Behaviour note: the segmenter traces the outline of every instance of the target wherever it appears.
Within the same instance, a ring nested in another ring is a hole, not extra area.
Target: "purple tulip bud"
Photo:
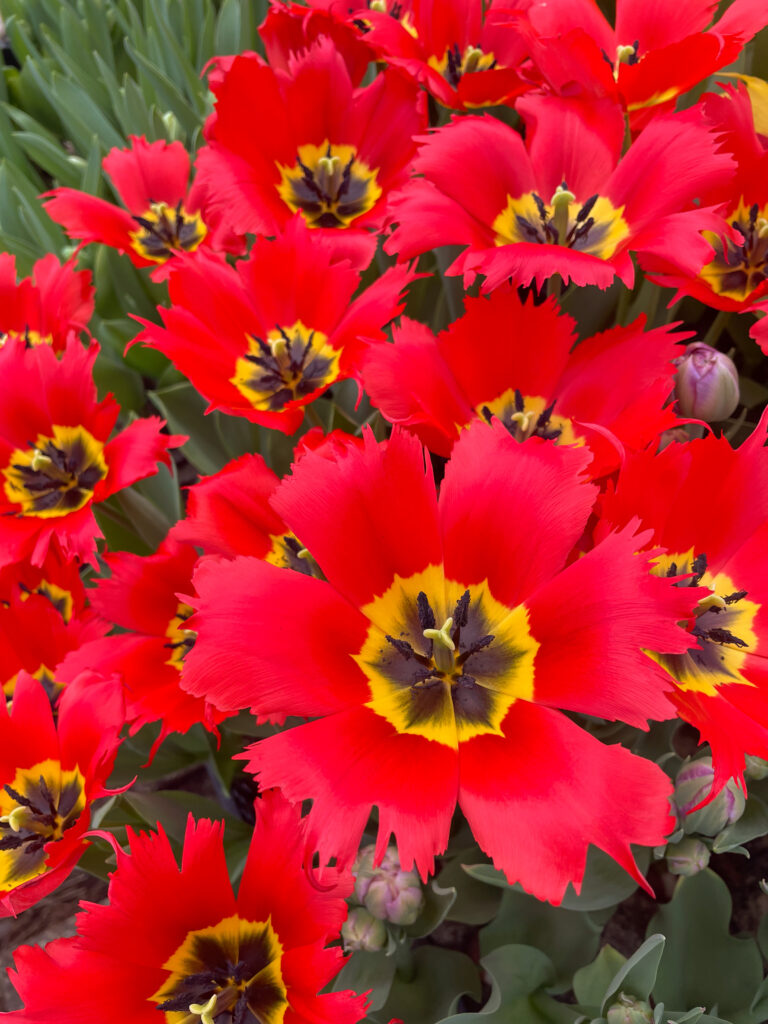
[[[383,921],[377,919],[364,907],[354,907],[349,912],[348,916],[341,929],[345,950],[349,952],[363,950],[369,952],[380,951],[386,947],[388,939],[387,930]]]
[[[374,846],[367,846],[360,851],[352,872],[356,878],[354,895],[376,918],[400,925],[409,925],[416,921],[424,905],[424,896],[417,871],[402,871],[396,847],[389,846],[379,867],[373,867]]]
[[[678,368],[675,377],[675,394],[681,415],[711,422],[724,420],[733,413],[739,402],[739,390],[738,375],[735,365],[728,356],[701,342],[695,342],[688,345],[683,356],[675,360]]]
[[[677,843],[668,845],[665,851],[666,865],[671,874],[689,877],[698,873],[708,866],[710,858],[710,850],[701,840],[691,837],[686,837]]]
[[[710,757],[702,757],[683,766],[676,777],[674,797],[680,822],[687,834],[696,833],[707,836],[714,836],[741,817],[745,808],[745,797],[734,781],[730,779],[713,800],[708,800],[714,780],[714,771]]]

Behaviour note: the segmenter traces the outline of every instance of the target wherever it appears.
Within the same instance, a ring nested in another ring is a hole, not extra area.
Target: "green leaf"
[[[342,991],[350,989],[358,993],[370,991],[370,1012],[380,1009],[386,1002],[394,979],[396,964],[394,957],[387,955],[385,951],[372,953],[363,951],[359,951],[354,953],[333,981],[333,991]]]
[[[763,976],[760,953],[754,940],[733,937],[729,933],[731,899],[725,883],[709,868],[694,876],[679,879],[671,902],[661,907],[650,923],[648,931],[664,933],[667,940],[653,995],[668,1005],[680,1008],[717,1005],[718,1011],[730,1016],[746,1009]]]
[[[123,411],[141,412],[146,401],[142,380],[138,373],[126,366],[120,355],[108,344],[104,344],[104,335],[96,329],[95,334],[102,343],[94,368],[93,376],[100,397],[110,392],[114,394]]]
[[[171,460],[171,469],[164,465],[160,465],[158,473],[134,484],[133,489],[137,491],[159,509],[165,521],[172,525],[178,521],[183,515],[183,508],[175,463]]]
[[[641,946],[622,966],[613,978],[604,995],[600,1011],[604,1014],[609,1004],[615,1001],[620,992],[647,1001],[654,987],[665,943],[665,937],[660,934],[653,934]]]
[[[456,899],[456,888],[442,888],[434,878],[424,891],[425,899],[425,904],[416,922],[401,929],[410,938],[420,938],[431,934],[447,917]]]
[[[562,1024],[575,1021],[578,1015],[573,1008],[549,998],[542,990],[553,981],[554,970],[550,960],[542,951],[523,945],[508,945],[496,949],[481,960],[481,964],[493,983],[491,994],[485,1006],[478,1013],[458,1014],[447,1018],[439,1024]]]
[[[99,184],[101,180],[101,150],[97,136],[92,136],[89,147],[87,151],[88,155],[85,164],[81,181],[79,186],[81,190],[95,196],[98,191]]]
[[[480,996],[481,988],[477,967],[469,957],[462,953],[434,946],[421,946],[412,951],[412,961],[407,981],[400,969],[396,974],[386,1004],[377,1019],[386,1022],[393,1018],[399,1018],[411,1024],[435,1024],[435,1020],[455,1010],[460,997],[466,993],[476,999]]]
[[[192,132],[199,122],[199,117],[176,85],[160,67],[137,49],[130,39],[126,38],[124,46],[127,52],[136,65],[139,72],[139,78],[149,82],[161,107],[166,110],[172,110],[187,132]]]
[[[216,472],[224,466],[231,458],[217,434],[214,423],[210,417],[204,417],[206,402],[187,381],[154,391],[147,392],[149,399],[167,421],[172,432],[188,434],[191,439],[181,448],[185,455],[202,474],[209,474]]]
[[[243,48],[241,40],[241,14],[242,8],[240,0],[223,0],[216,23],[214,48],[216,53],[220,55],[239,54]]]
[[[562,991],[571,988],[574,971],[588,963],[598,950],[600,929],[584,914],[552,906],[522,892],[508,890],[504,892],[499,910],[492,922],[480,932],[480,950],[483,955],[502,945],[521,944],[545,951],[555,967],[554,987]]]
[[[637,882],[619,865],[603,851],[591,846],[588,851],[586,868],[580,893],[576,894],[571,884],[568,888],[561,904],[562,908],[570,910],[592,911],[611,907],[623,901],[637,889]],[[465,869],[470,876],[489,885],[523,891],[518,882],[511,887],[502,872],[489,865],[467,865]],[[650,851],[646,848],[640,848],[635,851],[635,859],[641,871],[645,870],[650,860]]]
[[[768,959],[768,912],[761,917],[757,932],[757,940],[761,951],[764,958]]]
[[[33,57],[39,58],[40,54],[32,39],[27,22],[13,14],[5,20],[5,32],[14,54],[22,66],[26,59]]]
[[[759,986],[749,1006],[750,1013],[756,1022],[762,1022],[768,1019],[768,977],[766,977]]]
[[[14,137],[24,151],[26,155],[38,165],[55,180],[56,184],[74,188],[78,187],[81,181],[84,162],[81,158],[69,155],[58,145],[39,134],[28,132],[15,132]]]
[[[454,887],[457,894],[450,913],[450,920],[473,925],[482,925],[492,920],[498,911],[503,894],[500,890],[472,878],[466,871],[460,857],[449,859],[436,878],[441,887]]]
[[[117,504],[126,517],[136,534],[153,552],[165,537],[173,524],[153,502],[138,491],[135,485],[120,492],[116,497]]]
[[[598,1015],[606,992],[616,974],[626,962],[626,958],[610,945],[608,944],[601,948],[597,956],[593,962],[575,972],[573,980],[573,989],[579,1004],[584,1008],[594,1008],[594,1014]]]
[[[50,98],[74,144],[80,153],[88,153],[93,135],[98,137],[104,152],[113,147],[122,147],[126,144],[123,138],[85,90],[59,73],[54,72],[51,77],[51,91]]]

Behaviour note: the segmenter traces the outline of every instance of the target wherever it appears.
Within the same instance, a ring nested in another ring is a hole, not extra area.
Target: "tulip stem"
[[[703,339],[703,343],[715,347],[718,340],[723,332],[723,330],[731,315],[730,311],[724,310],[719,310]]]
[[[409,940],[399,945],[395,953],[396,972],[399,979],[406,983],[411,982],[414,978],[416,974],[416,965]]]
[[[449,316],[451,322],[457,319],[462,314],[464,289],[461,278],[453,276],[448,277],[444,271],[452,264],[461,251],[461,246],[441,246],[434,249],[435,257],[440,280]],[[439,329],[440,325],[434,325]]]
[[[323,421],[313,403],[306,406],[305,409],[308,421],[314,426],[319,426],[322,430],[324,434],[327,433],[327,428]]]
[[[616,324],[623,325],[629,309],[632,300],[634,295],[634,290],[624,286],[620,294],[616,309]]]

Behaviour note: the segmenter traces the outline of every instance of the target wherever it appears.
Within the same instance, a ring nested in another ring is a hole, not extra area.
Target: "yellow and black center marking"
[[[470,588],[444,578],[441,567],[432,566],[408,579],[397,577],[387,592],[362,609],[371,621],[364,645],[355,660],[368,679],[371,697],[367,706],[391,723],[399,732],[416,734],[457,749],[459,743],[482,734],[501,734],[501,724],[513,701],[533,699],[534,661],[539,644],[530,634],[527,609],[522,604],[512,610],[494,599],[485,581]]]
[[[19,339],[24,341],[25,347],[28,348],[44,344],[52,344],[53,340],[52,335],[41,335],[38,331],[33,330],[26,326],[23,331],[8,331],[4,332],[0,331],[0,348],[9,340]]]
[[[301,211],[309,227],[347,228],[353,220],[370,210],[383,193],[377,182],[377,169],[372,169],[358,157],[355,146],[324,142],[318,146],[310,144],[299,146],[295,164],[289,167],[279,164],[280,181],[276,186],[280,196],[292,211]]]
[[[233,915],[210,927],[189,932],[181,945],[163,966],[171,975],[160,989],[150,998],[164,1014],[167,1024],[260,1024],[282,1024],[288,1004],[281,970],[282,946],[270,921],[252,922]]]
[[[152,203],[149,209],[141,216],[135,215],[134,219],[139,226],[137,230],[131,233],[132,244],[135,251],[145,259],[162,264],[178,251],[195,251],[207,235],[207,228],[199,213],[191,213],[185,210],[181,200],[173,207],[163,202]]]
[[[306,575],[313,575],[313,561],[307,550],[293,533],[288,532],[271,536],[272,545],[270,551],[264,556],[264,560],[269,563],[284,568],[288,568]]]
[[[73,610],[73,593],[53,583],[42,579],[35,588],[31,588],[20,582],[19,587],[22,592],[22,600],[26,600],[31,594],[37,594],[46,598],[50,601],[65,623],[71,621]]]
[[[693,577],[677,582],[677,586],[705,586],[712,592],[700,600],[695,611],[695,621],[690,633],[698,640],[698,646],[690,648],[686,653],[673,655],[648,652],[676,681],[681,689],[715,697],[719,685],[738,684],[752,686],[742,673],[747,653],[756,651],[757,643],[754,622],[760,606],[747,599],[747,591],[738,589],[732,579],[722,573],[714,575],[708,571],[706,554],[695,555],[693,549],[683,554],[667,555],[657,560],[654,574],[670,576],[693,573]]]
[[[404,4],[398,0],[389,3],[385,0],[366,0],[366,5],[368,9],[388,14],[400,23],[405,30],[414,38],[418,38],[418,32],[413,22],[410,11],[404,11]],[[371,25],[370,21],[359,17],[353,18],[353,24],[363,33],[370,31]],[[360,8],[360,4],[351,4],[348,9],[350,15]]]
[[[495,69],[498,65],[493,53],[484,53],[482,49],[476,46],[467,46],[462,54],[457,43],[447,48],[441,59],[431,55],[428,59],[428,64],[442,76],[455,89],[464,75],[479,71]]]
[[[525,242],[529,243],[558,245],[608,260],[631,232],[623,216],[624,207],[614,207],[609,199],[596,194],[579,204],[564,182],[557,190],[548,204],[535,192],[526,193],[519,197],[508,196],[506,207],[496,218],[492,226],[496,234],[495,241],[496,246]]]
[[[571,421],[567,418],[554,414],[554,402],[548,403],[542,396],[523,396],[519,389],[508,389],[498,397],[477,407],[478,414],[489,423],[494,416],[501,421],[513,437],[521,443],[533,435],[555,443],[583,445],[585,440],[575,434]]]
[[[341,352],[329,344],[325,334],[306,327],[300,320],[286,328],[279,327],[267,333],[266,339],[250,335],[248,339],[248,352],[236,361],[235,374],[230,381],[256,409],[266,411],[279,411],[289,403],[306,397],[319,389],[329,386],[337,378]]]
[[[743,235],[743,243],[739,244],[729,239],[725,239],[711,232],[703,232],[704,236],[714,249],[715,257],[700,271],[700,275],[715,292],[738,301],[743,301],[768,278],[768,204],[761,209],[757,203],[748,208],[742,199],[732,217],[731,225]]]
[[[165,633],[169,641],[164,645],[171,650],[170,658],[164,663],[182,671],[185,657],[194,645],[197,635],[195,631],[185,628],[186,620],[194,613],[194,609],[186,603],[178,602],[176,613],[169,623]]]
[[[41,682],[47,695],[51,701],[53,706],[59,693],[64,685],[56,681],[53,671],[42,662],[35,671],[28,673],[34,678]],[[15,687],[18,679],[18,671],[3,683],[3,692],[7,700],[12,699],[15,691]]]
[[[5,785],[0,794],[0,889],[7,890],[12,889],[42,874],[46,869],[47,854],[44,845],[61,839],[65,832],[74,826],[85,806],[84,778],[78,769],[64,770],[58,761],[48,759],[29,768],[19,769],[11,783]]]
[[[5,494],[8,501],[19,506],[18,514],[48,518],[64,516],[85,506],[92,497],[95,485],[107,476],[107,465],[103,456],[103,444],[97,440],[82,426],[54,426],[52,438],[41,434],[27,449],[17,449],[11,454],[9,465],[3,470]]]

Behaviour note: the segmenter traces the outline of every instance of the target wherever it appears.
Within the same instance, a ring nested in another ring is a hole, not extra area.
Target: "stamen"
[[[423,630],[435,627],[436,623],[435,617],[425,593],[422,591],[417,594],[417,610],[420,624]]]

